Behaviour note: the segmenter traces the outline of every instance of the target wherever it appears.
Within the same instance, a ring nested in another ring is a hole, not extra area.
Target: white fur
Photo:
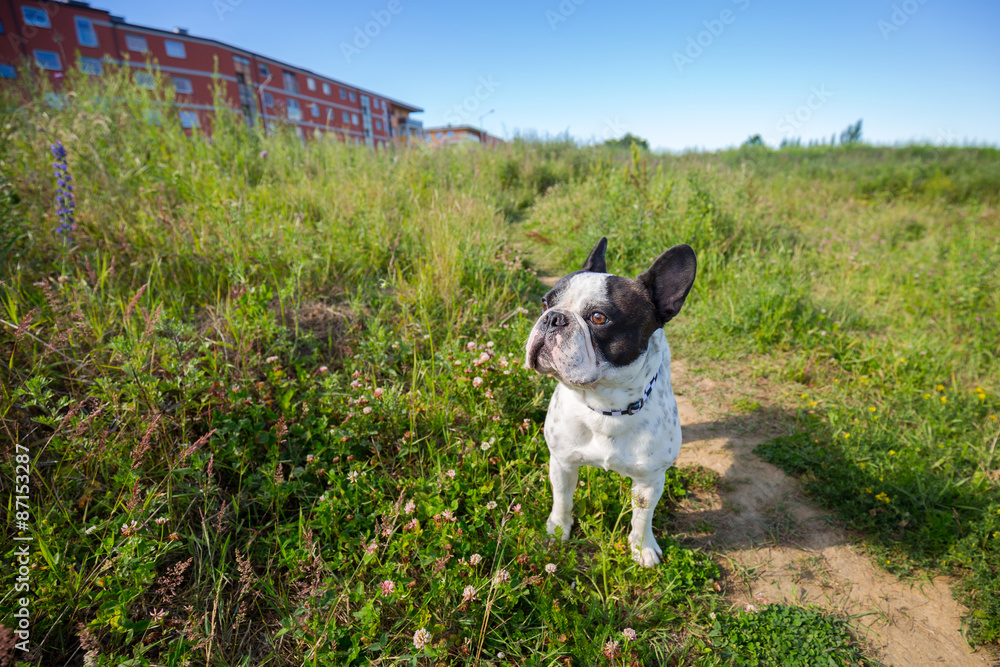
[[[681,443],[681,430],[670,378],[670,351],[663,329],[658,329],[651,337],[646,351],[626,367],[616,367],[600,357],[585,325],[579,327],[566,339],[558,339],[552,351],[552,368],[539,369],[554,374],[560,380],[550,401],[544,433],[550,453],[549,473],[553,491],[553,508],[547,523],[548,532],[554,535],[559,527],[567,540],[573,523],[572,506],[580,466],[587,465],[614,471],[632,480],[633,509],[632,526],[628,539],[636,561],[647,567],[659,563],[662,552],[652,532],[652,514],[663,492],[666,471],[678,457]],[[561,296],[559,309],[568,311],[578,318],[588,295],[604,292],[607,274],[581,274],[574,277],[565,295]],[[650,379],[658,373],[657,382],[640,412],[630,415],[606,416],[597,411],[620,410],[640,398]],[[538,335],[537,322],[526,345],[529,356]],[[588,380],[582,383],[573,381],[580,378]]]

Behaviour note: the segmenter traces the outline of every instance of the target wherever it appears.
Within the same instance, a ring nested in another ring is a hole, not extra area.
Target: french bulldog
[[[563,276],[542,299],[542,314],[535,323],[526,344],[526,368],[558,379],[544,424],[544,436],[550,453],[549,474],[553,491],[553,507],[547,522],[547,532],[567,540],[573,523],[572,504],[580,467],[586,465],[611,470],[632,479],[633,515],[628,539],[634,560],[649,568],[659,563],[663,553],[652,532],[652,514],[664,488],[666,470],[677,460],[681,444],[681,429],[676,401],[671,387],[670,350],[662,327],[679,313],[694,282],[698,263],[693,248],[684,244],[672,247],[659,256],[645,272],[632,279],[607,273],[605,258],[607,238],[600,239],[579,271]]]

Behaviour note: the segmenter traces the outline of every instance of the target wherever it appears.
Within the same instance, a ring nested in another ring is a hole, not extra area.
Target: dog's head
[[[651,335],[679,313],[695,279],[697,262],[694,251],[687,245],[677,245],[661,254],[648,269],[633,280],[606,273],[605,254],[608,240],[602,237],[588,257],[581,270],[564,276],[542,299],[543,312],[534,325],[526,345],[526,367],[554,377],[569,385],[595,385],[618,369],[631,365],[646,353]]]

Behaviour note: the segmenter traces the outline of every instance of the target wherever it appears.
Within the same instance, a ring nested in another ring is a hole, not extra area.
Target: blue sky
[[[486,130],[508,138],[519,131],[553,135],[567,131],[578,140],[604,140],[632,131],[660,150],[715,149],[737,145],[756,132],[774,146],[784,137],[827,138],[861,118],[866,141],[1000,144],[1000,3],[995,0],[844,0],[840,2],[741,0],[690,2],[610,2],[606,0],[488,0],[480,2],[421,0],[302,1],[291,3],[256,0],[92,0],[93,5],[125,16],[129,22],[167,29],[178,26],[314,70],[424,108],[425,126],[463,122],[478,125],[482,114]]]

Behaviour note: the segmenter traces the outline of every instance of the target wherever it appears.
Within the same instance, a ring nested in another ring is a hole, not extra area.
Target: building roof
[[[502,141],[501,138],[491,134],[484,130],[470,125],[449,125],[443,126],[428,127],[424,128],[425,133],[429,133],[441,131],[464,131],[490,137]]]

